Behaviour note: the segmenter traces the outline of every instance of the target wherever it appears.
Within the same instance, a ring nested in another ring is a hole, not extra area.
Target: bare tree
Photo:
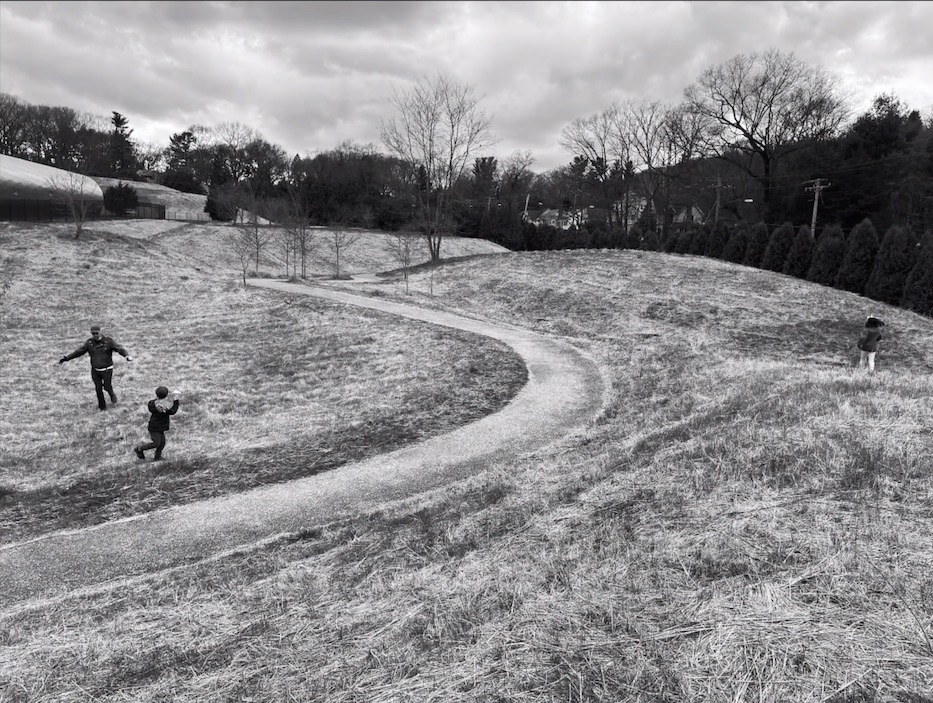
[[[83,230],[85,221],[95,206],[102,205],[100,189],[92,179],[80,174],[64,170],[49,177],[46,182],[53,200],[65,206],[75,225],[75,239],[79,238]]]
[[[774,176],[781,158],[792,152],[808,147],[817,141],[833,137],[847,118],[847,109],[835,77],[822,68],[807,65],[793,54],[772,49],[760,54],[738,55],[724,63],[707,68],[694,83],[684,91],[688,110],[710,121],[709,146],[716,155],[735,164],[760,181],[762,186],[766,221],[770,221]]]
[[[235,254],[240,266],[244,288],[246,285],[246,278],[250,262],[253,257],[254,248],[248,228],[238,227],[225,229],[225,238],[231,250]]]
[[[420,256],[423,252],[422,247],[424,240],[420,237],[409,232],[399,231],[388,235],[385,235],[388,239],[389,246],[394,257],[399,263],[403,270],[403,275],[405,283],[406,294],[409,294],[409,274],[411,266],[416,256],[420,258]]]
[[[609,211],[609,225],[612,229],[614,210],[613,204],[620,198],[625,186],[623,179],[626,165],[631,159],[631,146],[630,123],[622,106],[615,103],[604,110],[584,118],[579,118],[563,129],[559,142],[560,147],[586,163],[583,175],[595,182],[599,197]]]
[[[334,279],[340,279],[342,274],[341,256],[345,254],[348,249],[358,242],[361,236],[361,232],[344,228],[340,226],[332,226],[331,230],[325,236],[326,248],[330,255],[328,260],[334,271]]]
[[[261,255],[275,237],[275,231],[264,218],[262,214],[265,210],[266,200],[261,194],[248,188],[240,189],[244,196],[244,203],[247,207],[246,215],[248,222],[244,227],[247,238],[251,245],[255,260],[255,270],[258,275],[260,265]]]
[[[491,120],[481,109],[473,87],[459,83],[439,73],[434,80],[421,79],[407,93],[395,90],[390,102],[398,112],[398,116],[382,124],[381,136],[389,150],[410,166],[412,173],[408,181],[411,185],[420,225],[433,261],[439,260],[444,233],[450,229],[450,193],[476,152],[494,144],[490,129]]]
[[[0,92],[0,153],[20,158],[26,155],[27,132],[29,119],[29,106],[19,98],[10,94]]]

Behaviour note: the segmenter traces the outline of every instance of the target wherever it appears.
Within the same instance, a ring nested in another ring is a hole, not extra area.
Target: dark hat
[[[169,392],[167,388],[163,386],[159,386],[155,391],[158,398],[166,398]]]
[[[91,332],[100,331],[101,329],[100,325],[95,324],[90,327]]]

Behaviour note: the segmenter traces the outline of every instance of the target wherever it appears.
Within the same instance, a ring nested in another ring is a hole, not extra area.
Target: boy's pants
[[[867,368],[870,372],[874,371],[875,352],[860,351],[861,356],[859,364],[859,368]]]
[[[106,408],[106,403],[104,395],[105,390],[109,395],[112,403],[117,403],[117,398],[112,387],[112,383],[113,367],[106,369],[99,370],[92,367],[92,379],[94,383],[99,407],[102,410]]]
[[[162,432],[149,431],[152,441],[151,443],[138,446],[139,450],[143,452],[150,449],[155,449],[155,456],[159,458],[166,443],[165,434]]]

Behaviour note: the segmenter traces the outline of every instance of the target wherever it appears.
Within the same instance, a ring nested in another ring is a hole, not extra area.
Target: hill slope
[[[783,276],[706,259],[634,252],[553,252],[503,255],[454,263],[413,277],[409,297],[395,281],[353,289],[548,332],[579,346],[603,364],[614,391],[608,411],[581,436],[492,467],[479,478],[398,505],[286,536],[280,541],[141,582],[1,616],[0,680],[36,699],[60,700],[88,690],[99,700],[123,701],[129,688],[138,699],[372,700],[703,702],[927,703],[933,690],[933,443],[933,320]],[[874,377],[856,371],[854,341],[867,314],[877,314],[889,323]]]

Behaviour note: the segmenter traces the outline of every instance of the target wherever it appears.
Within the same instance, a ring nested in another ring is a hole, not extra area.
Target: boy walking
[[[154,460],[161,460],[164,447],[166,443],[165,434],[170,428],[170,416],[177,412],[179,405],[179,398],[174,395],[169,399],[169,390],[163,386],[156,388],[156,398],[149,401],[148,408],[151,414],[148,425],[148,430],[151,438],[151,442],[143,445],[139,445],[134,448],[134,452],[139,459],[145,459],[145,451],[155,449]]]
[[[116,352],[124,357],[128,361],[133,361],[125,349],[111,338],[101,334],[101,326],[94,325],[90,328],[91,336],[75,351],[60,358],[59,365],[70,360],[86,354],[90,355],[91,375],[94,383],[99,409],[104,411],[107,406],[104,391],[108,393],[112,404],[117,404],[117,397],[114,392],[112,385],[113,364],[112,353]]]
[[[868,317],[864,328],[858,340],[857,346],[860,351],[859,369],[867,368],[869,373],[874,373],[874,363],[879,341],[882,340],[884,324],[880,319],[872,316]]]

